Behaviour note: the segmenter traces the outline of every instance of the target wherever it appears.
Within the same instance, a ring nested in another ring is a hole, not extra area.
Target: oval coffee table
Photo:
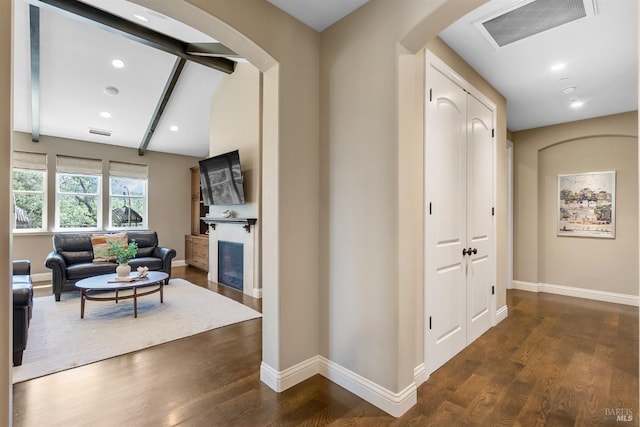
[[[134,281],[116,281],[116,274],[114,273],[90,277],[76,282],[75,286],[81,290],[81,318],[84,318],[85,301],[113,301],[117,302],[126,299],[133,299],[134,309],[134,318],[137,318],[137,301],[138,297],[160,292],[160,302],[163,303],[163,285],[168,282],[169,276],[167,273],[159,271],[149,271],[145,278],[137,279],[136,273],[132,273],[129,277],[136,278]],[[105,291],[115,291],[115,296],[99,296],[94,293]],[[118,293],[122,290],[132,290],[132,293],[123,296]],[[154,286],[149,290],[145,289],[139,293],[139,289]]]

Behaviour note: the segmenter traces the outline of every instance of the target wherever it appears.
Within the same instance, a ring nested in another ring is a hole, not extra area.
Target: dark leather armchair
[[[13,362],[14,366],[18,366],[22,364],[23,353],[27,345],[29,323],[32,316],[33,306],[33,290],[32,281],[30,273],[30,260],[14,260],[13,265],[12,287],[13,295]]]

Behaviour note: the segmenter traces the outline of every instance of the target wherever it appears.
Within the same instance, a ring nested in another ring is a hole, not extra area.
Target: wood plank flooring
[[[552,295],[510,290],[508,294],[509,317],[435,372],[418,390],[418,403],[401,418],[394,418],[319,375],[280,394],[274,392],[258,380],[261,357],[261,320],[252,320],[118,357],[14,385],[14,426],[323,426],[327,425],[374,426],[567,426],[638,426],[638,308]],[[204,273],[189,267],[175,269],[174,275],[219,292],[260,310],[261,303],[234,290],[208,282]],[[615,421],[608,411],[631,410],[632,422]]]

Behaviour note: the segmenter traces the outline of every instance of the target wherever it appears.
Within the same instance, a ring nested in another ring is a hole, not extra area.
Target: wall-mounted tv
[[[203,203],[208,206],[217,205],[231,205],[244,204],[245,200],[240,160],[238,150],[219,155],[199,161],[201,187],[203,199]]]

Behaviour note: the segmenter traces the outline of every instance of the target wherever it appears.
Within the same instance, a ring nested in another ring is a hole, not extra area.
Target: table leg
[[[84,317],[85,300],[86,294],[85,295],[86,290],[82,288],[81,293],[81,319],[85,318]]]
[[[117,305],[118,301],[118,289],[116,289],[115,294],[115,302]]]
[[[160,302],[163,303],[163,287],[164,283],[162,280],[160,283]]]
[[[137,288],[134,287],[133,290],[133,294],[134,312],[134,318],[137,318]]]

